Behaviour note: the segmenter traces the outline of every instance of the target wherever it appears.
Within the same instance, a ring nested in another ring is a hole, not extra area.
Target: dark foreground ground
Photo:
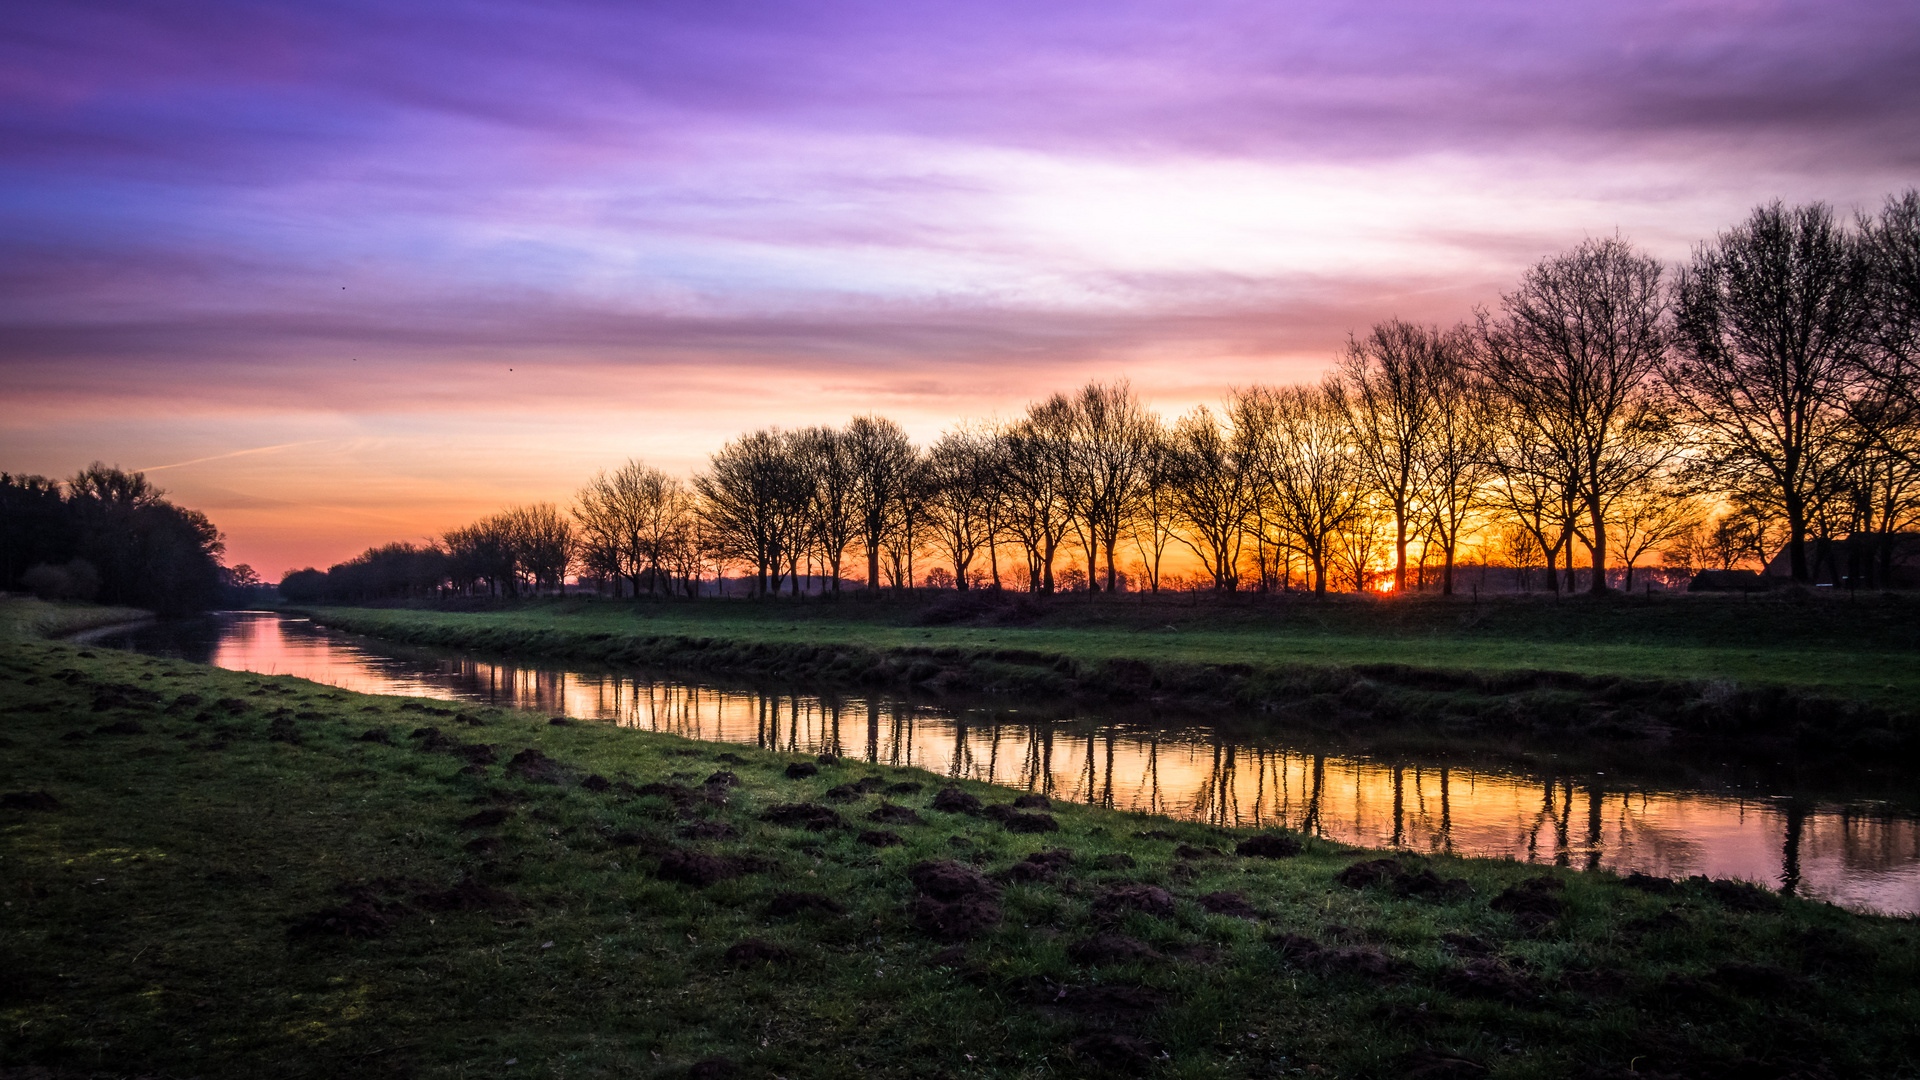
[[[819,762],[513,713],[350,694],[311,684],[10,636],[0,651],[0,1077],[122,1076],[1159,1077],[1908,1077],[1920,1075],[1920,925],[1867,917],[1729,882],[1633,880],[1504,862],[1392,858],[1292,836],[1247,834],[1078,806],[856,761]]]

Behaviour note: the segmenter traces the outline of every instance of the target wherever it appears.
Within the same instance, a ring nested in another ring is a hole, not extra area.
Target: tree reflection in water
[[[197,629],[153,628],[101,642],[243,670],[295,675],[363,692],[418,695],[495,704],[782,752],[850,756],[842,735],[843,714],[865,715],[866,736],[856,756],[877,765],[922,767],[1080,802],[1204,821],[1220,827],[1284,827],[1359,845],[1681,875],[1745,878],[1856,908],[1893,912],[1920,912],[1920,829],[1912,814],[1804,795],[1789,798],[1634,784],[1632,777],[1527,773],[1405,754],[1393,760],[1326,752],[1306,734],[1263,728],[1256,734],[1230,733],[1210,724],[1124,722],[1102,717],[1054,717],[1022,707],[954,708],[877,695],[844,697],[729,687],[630,672],[575,671],[412,649],[324,631],[301,619],[262,613],[229,617]],[[1575,802],[1585,801],[1584,828],[1575,833]]]

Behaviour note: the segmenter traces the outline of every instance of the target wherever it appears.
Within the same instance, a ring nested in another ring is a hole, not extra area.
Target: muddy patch
[[[1409,969],[1408,965],[1375,948],[1366,946],[1328,946],[1300,935],[1284,934],[1270,940],[1270,944],[1286,961],[1312,973],[1329,976],[1355,976],[1377,982],[1396,982],[1402,979]]]
[[[560,784],[568,781],[576,773],[572,768],[547,756],[537,748],[527,748],[516,754],[508,763],[506,769],[506,775],[529,783]]]
[[[458,827],[466,830],[496,827],[506,822],[512,815],[513,811],[508,808],[493,808],[480,811],[459,821]]]
[[[819,767],[815,764],[807,762],[795,762],[787,766],[784,772],[785,776],[790,779],[804,779],[818,775]]]
[[[881,806],[867,815],[867,819],[879,824],[912,826],[924,824],[923,818],[914,810],[904,806],[883,802]]]
[[[1166,959],[1163,955],[1138,939],[1119,934],[1100,934],[1070,944],[1067,949],[1068,956],[1078,963],[1091,966],[1113,964],[1160,961]]]
[[[888,830],[862,830],[857,838],[860,843],[873,847],[880,848],[903,845],[905,841],[899,834]]]
[[[1397,858],[1380,858],[1353,863],[1334,876],[1337,883],[1352,889],[1384,888],[1398,896],[1423,898],[1442,901],[1463,898],[1474,894],[1470,883],[1460,878],[1443,879],[1430,868],[1410,870]]]
[[[838,813],[825,806],[803,803],[799,804],[781,804],[770,807],[760,815],[760,820],[788,828],[803,828],[809,831],[819,832],[841,827],[843,823]]]
[[[698,852],[683,850],[673,850],[661,855],[656,875],[659,879],[681,883],[698,888],[705,888],[718,882],[741,876],[743,868],[737,860]]]
[[[1174,901],[1172,895],[1158,886],[1134,883],[1117,886],[1107,891],[1095,900],[1092,906],[1092,913],[1097,920],[1113,922],[1131,912],[1138,912],[1159,918],[1170,918],[1174,912]]]
[[[1561,894],[1565,888],[1564,880],[1550,875],[1540,875],[1523,881],[1505,889],[1488,904],[1491,909],[1509,914],[1527,930],[1537,931],[1545,928],[1565,913],[1566,906]]]
[[[1058,820],[1047,814],[1013,813],[1004,819],[1003,826],[1008,832],[1019,834],[1035,834],[1059,832]]]
[[[917,893],[908,910],[912,920],[922,931],[937,937],[950,939],[968,937],[990,928],[1001,921],[1002,913],[999,903],[999,889],[974,868],[948,860],[919,862],[907,871]]]
[[[0,809],[49,812],[61,809],[59,801],[51,793],[42,790],[32,791],[10,792],[0,796]]]
[[[955,787],[948,787],[943,789],[934,796],[931,806],[934,810],[947,813],[959,813],[979,815],[984,807],[978,798]]]
[[[1276,833],[1268,833],[1251,837],[1238,843],[1235,848],[1235,853],[1243,857],[1253,857],[1274,859],[1295,857],[1303,850],[1302,841],[1292,836]]]
[[[1197,898],[1198,904],[1205,910],[1213,914],[1252,919],[1259,919],[1259,914],[1243,893],[1228,891],[1221,891],[1207,894]]]

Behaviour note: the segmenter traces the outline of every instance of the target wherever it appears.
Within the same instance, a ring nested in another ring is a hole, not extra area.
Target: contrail
[[[299,446],[319,443],[327,440],[307,440],[296,442],[244,449],[180,462],[142,468],[134,471],[141,472],[151,472],[180,467],[211,461]]]

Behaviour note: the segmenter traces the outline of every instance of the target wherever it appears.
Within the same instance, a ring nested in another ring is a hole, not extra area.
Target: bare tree
[[[683,528],[686,505],[683,485],[677,478],[633,458],[611,474],[600,472],[576,493],[572,516],[579,526],[582,561],[594,572],[628,579],[633,595],[638,596],[643,580],[658,574],[665,544]]]
[[[510,532],[520,568],[529,578],[536,593],[541,587],[563,592],[565,577],[573,566],[575,551],[574,529],[551,502],[513,507],[504,513],[506,527]]]
[[[822,426],[802,430],[794,435],[794,450],[810,482],[807,519],[809,542],[819,554],[833,593],[839,594],[845,552],[854,541],[860,525],[856,507],[860,485],[848,433]]]
[[[1178,538],[1199,557],[1217,592],[1232,592],[1238,590],[1240,553],[1248,524],[1254,513],[1255,489],[1247,446],[1224,429],[1205,406],[1198,406],[1177,421],[1171,435],[1173,511],[1184,528]]]
[[[1554,447],[1571,469],[1568,479],[1582,506],[1593,570],[1592,592],[1607,591],[1606,503],[1661,467],[1673,451],[1651,384],[1667,349],[1666,302],[1659,263],[1617,238],[1586,241],[1573,250],[1543,260],[1527,272],[1517,290],[1502,297],[1500,318],[1481,315],[1482,362],[1489,379],[1509,398],[1514,414]]]
[[[881,583],[881,553],[909,475],[915,455],[910,439],[898,424],[881,416],[856,416],[847,427],[844,438],[854,480],[851,503],[857,533],[867,555],[868,591],[878,591]]]
[[[1394,592],[1405,591],[1408,541],[1424,490],[1426,457],[1434,413],[1444,380],[1454,363],[1452,343],[1444,332],[1395,319],[1376,324],[1364,338],[1352,339],[1338,367],[1348,391],[1343,399],[1357,457],[1369,484],[1384,497],[1394,532]]]
[[[1508,400],[1492,413],[1488,455],[1489,481],[1485,489],[1489,504],[1502,519],[1528,532],[1543,560],[1549,588],[1557,594],[1563,589],[1556,562],[1573,535],[1580,502],[1573,469],[1564,456],[1563,447],[1542,436],[1538,426],[1519,415]]]
[[[928,516],[936,547],[948,558],[956,589],[968,589],[972,564],[989,539],[992,527],[992,508],[997,469],[991,434],[973,431],[962,431],[945,433],[929,452],[927,465],[929,493]]]
[[[725,444],[711,459],[708,471],[694,478],[703,521],[721,557],[747,563],[754,569],[754,596],[776,595],[783,576],[783,562],[803,534],[810,486],[791,449],[791,440],[777,431],[762,429]]]
[[[1324,597],[1335,538],[1350,523],[1364,495],[1347,419],[1344,390],[1336,378],[1318,385],[1277,388],[1255,387],[1235,393],[1229,403],[1229,415],[1252,447],[1252,475],[1264,509],[1313,568],[1315,594]]]
[[[1422,478],[1424,510],[1434,544],[1421,546],[1423,567],[1428,546],[1438,546],[1443,558],[1442,595],[1453,595],[1456,557],[1462,537],[1478,517],[1487,500],[1486,487],[1491,476],[1496,394],[1474,371],[1474,340],[1464,328],[1456,328],[1441,342],[1433,375],[1432,401],[1425,437],[1421,442],[1419,467]]]
[[[1665,548],[1696,530],[1705,516],[1705,508],[1698,498],[1688,495],[1664,478],[1658,478],[1625,493],[1615,501],[1613,513],[1622,561],[1626,570],[1623,586],[1628,591],[1632,591],[1637,563],[1647,555]]]
[[[1027,416],[1002,428],[998,440],[1001,446],[1004,514],[1007,526],[1025,549],[1030,590],[1050,594],[1054,588],[1053,566],[1060,547],[1074,523],[1073,406],[1064,396],[1058,394],[1028,407]]]
[[[1152,427],[1147,437],[1142,466],[1141,494],[1136,512],[1130,523],[1130,534],[1142,559],[1141,566],[1149,591],[1156,593],[1160,590],[1161,568],[1165,552],[1175,540],[1177,519],[1176,496],[1179,479],[1179,456],[1171,434],[1156,417],[1151,417]]]
[[[1747,222],[1697,249],[1676,290],[1680,348],[1664,375],[1702,449],[1702,461],[1725,489],[1754,504],[1777,510],[1786,522],[1790,573],[1795,581],[1811,580],[1806,544],[1810,522],[1860,446],[1849,405],[1864,389],[1868,373],[1862,358],[1871,332],[1866,258],[1823,204],[1787,208],[1778,202],[1756,209]]]
[[[1122,535],[1138,511],[1143,495],[1146,462],[1157,420],[1143,408],[1125,379],[1110,384],[1088,383],[1073,400],[1071,443],[1079,517],[1086,527],[1090,593],[1099,591],[1097,555],[1104,553],[1106,560],[1106,590],[1112,592],[1117,586],[1116,550]]]
[[[1920,190],[1912,189],[1889,199],[1878,218],[1862,218],[1858,228],[1868,268],[1871,348],[1866,354],[1881,396],[1900,406],[1900,420],[1911,425],[1920,411]]]

